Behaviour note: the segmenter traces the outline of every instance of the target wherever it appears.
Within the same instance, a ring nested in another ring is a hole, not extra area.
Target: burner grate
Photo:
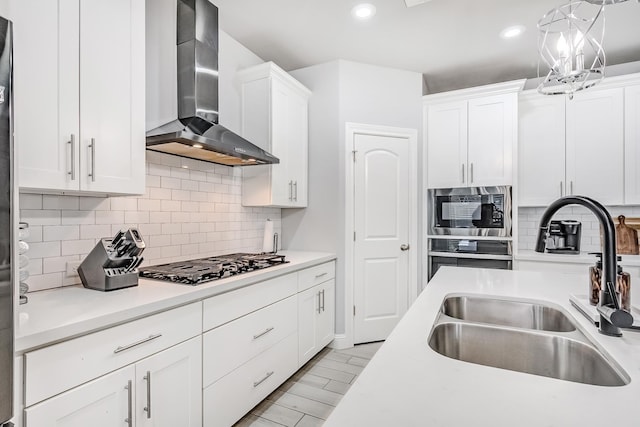
[[[140,277],[191,285],[195,285],[269,267],[285,263],[285,255],[271,254],[236,253],[232,254],[171,263],[147,267],[140,269]]]

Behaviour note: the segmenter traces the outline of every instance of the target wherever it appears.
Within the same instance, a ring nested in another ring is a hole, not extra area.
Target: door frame
[[[354,346],[354,326],[355,320],[353,315],[355,274],[354,263],[354,254],[355,248],[353,237],[355,230],[354,222],[355,212],[355,170],[353,156],[355,136],[359,134],[403,138],[408,140],[409,148],[409,244],[412,250],[409,251],[408,298],[408,308],[416,300],[418,292],[418,224],[418,160],[417,149],[418,129],[402,128],[386,126],[347,122],[345,128],[344,158],[345,162],[345,214],[344,221],[345,225],[344,256],[345,276],[344,287],[345,332],[344,336],[337,335],[332,347],[341,348],[348,348]]]

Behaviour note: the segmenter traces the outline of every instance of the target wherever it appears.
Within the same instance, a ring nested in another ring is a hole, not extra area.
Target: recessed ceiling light
[[[353,17],[360,20],[364,20],[369,19],[375,15],[376,9],[374,5],[367,3],[357,4],[351,11]]]
[[[513,25],[515,26],[511,26],[504,29],[500,32],[500,37],[504,39],[509,39],[517,37],[522,34],[525,30],[525,27],[521,25]]]

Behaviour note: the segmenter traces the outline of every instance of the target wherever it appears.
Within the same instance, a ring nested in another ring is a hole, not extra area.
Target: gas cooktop
[[[196,285],[236,275],[270,267],[288,262],[283,255],[269,253],[263,254],[238,253],[226,255],[216,256],[152,266],[140,269],[140,277],[168,281],[191,285]]]

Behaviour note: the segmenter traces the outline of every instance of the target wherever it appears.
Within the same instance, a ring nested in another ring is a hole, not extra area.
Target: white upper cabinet
[[[513,160],[513,148],[516,140],[517,130],[517,93],[471,99],[468,104],[468,148],[469,176],[468,184],[474,186],[511,185],[513,180],[512,168]]]
[[[563,96],[546,96],[533,92],[525,94],[520,98],[519,137],[519,163],[518,200],[520,206],[545,206],[561,196],[576,195],[591,197],[606,205],[624,204],[623,189],[623,151],[624,147],[623,124],[623,88],[612,88],[596,88],[576,93],[572,101]]]
[[[428,165],[427,170],[429,187],[455,187],[464,186],[466,182],[467,138],[467,101],[462,101],[453,102],[426,106],[426,132],[428,144]]]
[[[625,96],[625,115],[624,117],[625,125],[625,202],[629,204],[640,204],[640,85],[625,87],[624,98]]]
[[[614,88],[588,91],[576,93],[573,100],[567,100],[566,135],[566,176],[569,184],[568,194],[589,196],[606,205],[618,205],[624,203],[623,158],[624,141],[623,128],[623,88]]]
[[[517,91],[521,89],[524,80],[502,84],[425,96],[424,101],[425,132],[427,143],[427,184],[429,188],[511,185],[513,180],[513,147],[517,138]]]
[[[144,192],[145,165],[144,98],[144,0],[82,0],[81,8],[79,0],[10,0],[10,17],[14,22],[14,55],[15,141],[19,161],[19,185],[21,189],[51,192],[90,192],[104,194],[140,194]]]
[[[239,77],[242,83],[242,136],[280,159],[280,164],[243,167],[242,205],[250,206],[307,207],[308,100],[311,92],[273,63],[269,62],[239,72]]]
[[[518,200],[520,206],[546,206],[566,193],[565,172],[565,98],[561,96],[544,96],[535,91],[521,96],[519,101],[518,174]]]

